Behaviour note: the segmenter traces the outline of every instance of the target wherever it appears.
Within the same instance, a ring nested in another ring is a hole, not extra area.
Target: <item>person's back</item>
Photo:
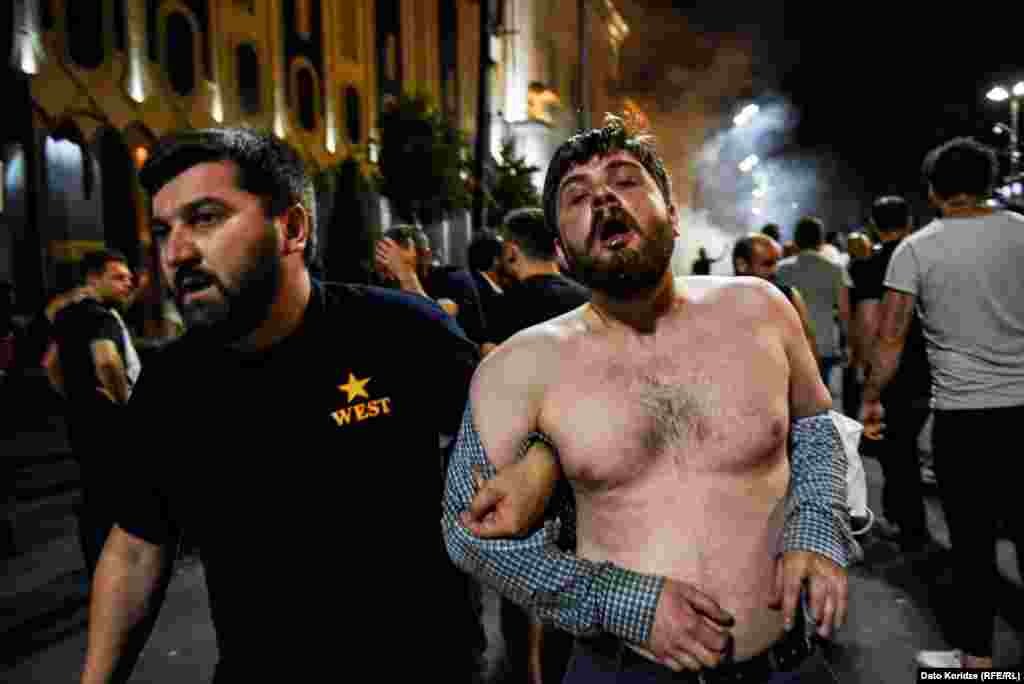
[[[905,240],[903,247],[922,267],[917,295],[934,376],[936,406],[945,409],[998,407],[1024,404],[1024,283],[1019,270],[1024,261],[1024,218],[1009,211],[982,216],[938,219]],[[890,271],[885,284],[899,288]]]
[[[112,313],[95,299],[88,297],[70,304],[59,311],[54,322],[54,337],[58,343],[60,360],[64,375],[66,396],[73,405],[86,406],[102,399],[96,388],[101,387],[90,346],[93,340],[102,337],[113,340],[123,358],[124,350],[122,334]]]
[[[794,286],[800,291],[804,298],[815,330],[818,352],[821,357],[834,357],[839,355],[839,340],[835,319],[840,293],[844,282],[842,269],[822,255],[804,249],[796,256],[782,260],[778,267],[778,280],[780,284]]]

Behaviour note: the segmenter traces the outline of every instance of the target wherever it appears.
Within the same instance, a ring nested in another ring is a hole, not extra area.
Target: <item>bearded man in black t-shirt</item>
[[[157,141],[139,178],[153,199],[153,231],[163,277],[170,285],[188,331],[148,363],[129,405],[129,425],[146,450],[123,458],[132,486],[119,503],[116,522],[97,569],[83,682],[105,682],[125,660],[124,645],[159,601],[155,593],[178,534],[185,529],[201,555],[219,654],[215,682],[299,682],[367,677],[384,681],[472,681],[477,634],[464,576],[445,554],[440,527],[442,482],[438,454],[439,435],[453,435],[459,426],[478,351],[432,301],[392,290],[321,283],[311,277],[308,264],[316,259],[312,187],[296,150],[272,135],[239,128],[184,131]]]
[[[130,304],[133,288],[133,278],[125,255],[113,250],[99,250],[85,256],[82,263],[85,274],[85,284],[76,300],[61,309],[55,316],[53,328],[54,353],[47,354],[46,366],[51,385],[65,398],[69,438],[73,455],[79,465],[82,496],[78,509],[79,536],[86,567],[90,576],[94,573],[99,554],[113,523],[111,505],[122,485],[117,469],[111,467],[109,444],[122,438],[121,425],[123,410],[139,372],[138,359],[119,313]]]

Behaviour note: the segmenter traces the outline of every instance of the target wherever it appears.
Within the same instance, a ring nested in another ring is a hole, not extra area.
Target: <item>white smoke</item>
[[[731,252],[737,236],[726,231],[710,222],[706,211],[696,211],[684,206],[679,208],[679,236],[676,240],[670,268],[675,276],[691,275],[693,262],[699,257],[699,250],[702,246],[710,259],[718,259],[712,264],[711,273],[717,275],[733,275]]]

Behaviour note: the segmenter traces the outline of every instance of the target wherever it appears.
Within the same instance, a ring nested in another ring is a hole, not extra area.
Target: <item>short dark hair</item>
[[[823,244],[825,231],[823,223],[817,218],[808,216],[800,219],[795,226],[794,235],[794,241],[797,247],[802,250],[812,249],[816,249]]]
[[[208,162],[231,161],[238,167],[237,182],[240,189],[261,197],[267,218],[278,216],[294,205],[301,204],[309,211],[310,228],[304,257],[307,264],[315,263],[318,255],[315,196],[305,163],[294,147],[270,132],[242,127],[223,128],[189,129],[168,134],[157,141],[139,175],[143,188],[152,196],[175,177],[196,165]]]
[[[556,259],[555,234],[546,224],[544,212],[538,208],[529,207],[515,210],[509,213],[505,218],[500,230],[502,237],[517,244],[527,258],[542,261],[552,261]]]
[[[749,265],[752,261],[753,255],[753,244],[760,242],[770,246],[770,241],[774,239],[762,232],[760,233],[749,233],[738,239],[734,245],[732,255],[733,266],[735,270],[736,261],[743,258]]]
[[[395,224],[383,233],[383,238],[392,240],[406,248],[413,247],[419,250],[430,248],[430,242],[425,232],[418,225],[403,223]]]
[[[780,226],[774,223],[767,223],[761,229],[761,233],[766,235],[777,241],[781,241],[781,230]]]
[[[671,183],[662,160],[655,150],[653,136],[632,126],[622,118],[607,114],[604,127],[575,134],[557,149],[548,167],[543,192],[544,217],[553,234],[558,236],[558,193],[561,180],[575,166],[586,163],[595,157],[605,156],[622,150],[634,156],[653,177],[666,203],[671,206]]]
[[[997,156],[991,148],[971,138],[959,137],[951,140],[932,150],[926,157],[922,167],[922,172],[925,180],[940,199],[947,199],[960,194],[964,194],[976,197],[987,197],[992,191],[998,178],[999,168]]]
[[[470,269],[476,271],[490,271],[494,266],[495,262],[502,254],[502,241],[494,232],[485,230],[480,233],[473,238],[467,248],[467,261]]]
[[[123,263],[127,266],[129,263],[125,255],[121,252],[117,250],[108,248],[102,248],[85,254],[81,260],[83,276],[86,277],[93,275],[97,276],[102,275],[106,270],[107,264],[112,262]]]
[[[875,228],[882,232],[891,232],[903,229],[911,224],[911,215],[909,203],[901,196],[881,196],[873,202],[871,209],[871,215]]]

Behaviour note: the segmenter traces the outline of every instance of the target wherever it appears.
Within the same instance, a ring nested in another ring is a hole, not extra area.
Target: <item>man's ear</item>
[[[310,215],[301,204],[294,204],[277,220],[283,222],[281,225],[284,242],[283,251],[284,256],[295,252],[304,253],[312,229]]]
[[[680,235],[679,224],[679,216],[675,204],[669,204],[668,209],[669,220],[670,220],[673,230],[673,237],[677,239]]]
[[[738,256],[734,261],[734,272],[738,275],[746,275],[749,271],[750,266],[748,261],[744,258]]]

